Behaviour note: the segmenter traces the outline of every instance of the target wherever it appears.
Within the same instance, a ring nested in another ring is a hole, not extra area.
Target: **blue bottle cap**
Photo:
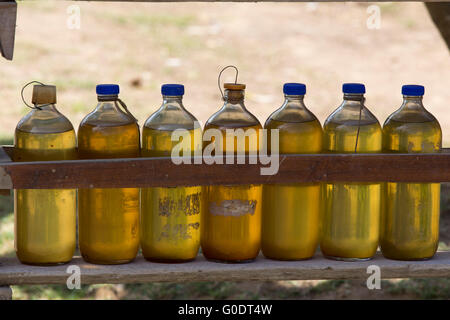
[[[403,85],[402,88],[402,94],[406,96],[423,96],[425,91],[425,90],[424,86],[418,85]]]
[[[163,86],[162,84],[161,91],[162,95],[169,96],[180,96],[184,95],[184,85],[176,84],[164,84]]]
[[[96,86],[96,93],[99,95],[118,95],[120,90],[119,89],[119,85],[115,84],[100,84]]]
[[[342,89],[343,93],[356,94],[363,94],[367,91],[365,91],[365,86],[364,84],[356,83],[344,83],[342,87]]]
[[[301,83],[285,83],[283,87],[283,93],[287,95],[305,95],[306,91],[306,85]]]

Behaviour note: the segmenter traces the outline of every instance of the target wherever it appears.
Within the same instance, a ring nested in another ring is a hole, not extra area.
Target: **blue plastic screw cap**
[[[96,93],[99,95],[115,95],[119,94],[120,88],[119,90],[119,85],[115,84],[100,84],[96,86]]]
[[[342,87],[342,89],[343,93],[354,94],[363,94],[366,92],[365,89],[365,85],[360,83],[344,83]]]
[[[287,95],[305,95],[306,91],[306,85],[301,83],[285,83],[283,87],[283,93]]]
[[[425,90],[424,86],[418,85],[403,85],[402,88],[402,94],[406,96],[423,96],[425,91]]]
[[[163,86],[162,84],[161,91],[162,95],[169,96],[180,96],[184,95],[184,85],[178,84],[164,84]]]

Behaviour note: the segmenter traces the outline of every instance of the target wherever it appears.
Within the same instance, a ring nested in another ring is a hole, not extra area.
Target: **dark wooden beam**
[[[265,184],[280,183],[333,182],[343,181],[364,182],[390,181],[407,182],[450,182],[450,149],[444,149],[441,153],[429,154],[340,154],[280,155],[278,173],[274,175],[261,175],[260,169],[269,166],[258,164],[250,164],[247,157],[245,164],[174,164],[170,158],[146,158],[34,162],[8,162],[0,163],[0,173],[4,174],[3,180],[0,174],[0,189],[13,188],[35,189],[54,188],[154,187],[230,184],[242,184],[261,183]]]
[[[2,56],[9,60],[13,59],[14,46],[15,36],[16,23],[17,11],[17,3],[14,1],[6,1],[2,0],[4,1],[0,1],[0,51]]]
[[[442,37],[446,43],[448,48],[450,49],[450,2],[436,2],[432,3],[425,3],[427,9],[434,23],[440,32]]]

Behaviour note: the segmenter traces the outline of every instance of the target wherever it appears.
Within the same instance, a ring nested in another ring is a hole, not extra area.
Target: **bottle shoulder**
[[[74,129],[72,123],[62,114],[55,108],[50,109],[45,109],[41,110],[35,109],[32,110],[21,119],[16,126],[16,130],[29,133],[60,133],[69,131]]]
[[[431,124],[440,128],[440,125],[437,119],[429,112],[424,108],[417,110],[412,110],[404,109],[400,108],[390,115],[387,118],[383,126],[387,126],[394,125],[398,123],[405,123],[418,124],[422,123]]]
[[[255,116],[245,109],[245,110],[238,108],[227,108],[223,107],[211,116],[207,121],[204,128],[214,127],[219,128],[230,128],[253,127],[262,128],[262,127],[259,121]]]
[[[135,119],[128,114],[122,111],[115,102],[100,102],[95,109],[84,117],[80,124],[80,127],[87,125],[95,127],[101,126],[102,127],[109,127],[122,126],[130,124],[136,122]]]
[[[328,116],[324,123],[324,129],[330,127],[334,127],[345,128],[345,126],[368,126],[379,127],[381,131],[381,126],[378,120],[375,116],[367,107],[364,107],[360,110],[355,108],[349,109],[338,107],[333,113]]]
[[[144,124],[144,128],[147,128],[157,130],[172,131],[178,129],[183,129],[190,130],[195,129],[200,127],[198,120],[190,113],[187,110],[178,108],[170,108],[170,106],[168,106],[159,109],[148,117]]]
[[[266,121],[266,123],[273,121],[279,121],[284,122],[297,123],[308,122],[316,120],[318,121],[317,117],[308,109],[305,107],[291,102],[286,104],[285,104],[271,114]]]

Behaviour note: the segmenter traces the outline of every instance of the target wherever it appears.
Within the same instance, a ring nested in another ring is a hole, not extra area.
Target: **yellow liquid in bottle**
[[[319,240],[319,228],[321,192],[320,184],[309,184],[263,185],[262,241],[262,250],[264,255],[269,258],[281,260],[295,260],[311,258],[314,254]],[[265,129],[279,129],[279,152],[284,154],[293,153],[320,153],[322,148],[322,128],[318,120],[304,122],[285,122],[270,120]],[[267,137],[270,142],[270,130]]]
[[[135,258],[139,245],[139,188],[111,188],[105,189],[93,188],[91,189],[79,189],[78,207],[79,211],[79,240],[80,252],[86,261],[99,264],[116,264],[130,262]],[[81,159],[129,158],[138,157],[140,152],[139,143],[139,128],[135,122],[119,126],[106,126],[101,123],[96,125],[85,124],[80,127],[78,135],[78,151]]]
[[[195,187],[145,188],[141,189],[141,245],[143,254],[146,259],[154,261],[173,262],[180,262],[192,260],[196,258],[200,244],[200,226],[201,196],[202,186],[193,186]],[[145,157],[170,157],[172,149],[179,141],[171,141],[172,130],[156,130],[144,126],[143,133],[143,145],[141,154]],[[201,140],[201,129],[190,130],[191,150],[194,151],[196,147],[194,137]],[[201,142],[196,146],[201,149]]]
[[[18,258],[22,263],[38,265],[48,265],[65,263],[71,260],[75,249],[76,241],[76,189],[20,189],[14,190],[15,202],[15,248]],[[76,159],[76,139],[74,130],[58,133],[32,133],[16,130],[15,135],[14,161],[35,161],[68,160]]]
[[[202,252],[205,257],[212,260],[235,262],[247,261],[255,259],[259,252],[261,239],[261,219],[262,185],[240,185],[232,186],[220,185],[218,186],[207,186],[203,187],[204,200],[201,226],[201,242]],[[245,141],[245,152],[258,151],[258,135],[261,125],[254,126],[240,127],[250,136]],[[217,129],[222,132],[223,142],[223,151],[225,156],[227,149],[226,129],[239,129],[231,127],[219,126],[208,124],[204,129]],[[237,138],[234,138],[234,146],[229,152],[237,153],[238,148]],[[205,142],[206,146],[211,142]]]
[[[403,260],[418,260],[431,258],[435,253],[438,247],[440,202],[440,183],[394,183],[388,182],[386,186],[385,201],[381,225],[380,242],[383,255],[388,258]],[[432,121],[419,123],[403,122],[391,120],[383,128],[383,148],[385,152],[409,153],[414,152],[428,153],[439,152],[441,145],[441,130],[437,122]]]
[[[338,259],[369,259],[375,254],[378,246],[380,221],[381,183],[326,183],[324,192],[326,199],[322,222],[322,237],[320,245],[322,253],[326,256]],[[342,124],[330,122],[324,126],[324,152],[343,153],[354,153],[358,128],[358,121]],[[382,151],[382,133],[380,125],[376,122],[368,123],[361,122],[356,153],[376,153]]]

